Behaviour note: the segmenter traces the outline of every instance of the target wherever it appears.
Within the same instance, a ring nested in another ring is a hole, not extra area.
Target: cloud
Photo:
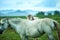
[[[59,9],[60,5],[60,0],[0,0],[0,8],[3,9],[13,9],[17,10],[15,9],[26,10],[28,9],[33,10],[39,10],[37,11],[43,10],[47,10],[45,9],[50,10],[52,10]]]
[[[60,0],[58,0],[56,5],[56,9],[59,10],[60,10]]]
[[[43,2],[36,5],[34,6],[39,7],[51,7],[49,8],[54,7],[55,7],[57,2],[57,0],[47,0],[43,1]]]

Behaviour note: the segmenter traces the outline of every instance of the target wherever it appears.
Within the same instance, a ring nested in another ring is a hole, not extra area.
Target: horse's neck
[[[14,28],[19,27],[21,22],[23,22],[24,19],[18,18],[16,19],[11,19],[10,18],[9,23],[13,29]]]

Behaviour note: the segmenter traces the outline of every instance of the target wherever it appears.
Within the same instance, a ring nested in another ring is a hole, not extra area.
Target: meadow
[[[1,33],[0,35],[0,40],[21,40],[18,34],[13,30],[9,28],[10,29],[6,29],[1,36]],[[38,15],[35,17],[43,18],[47,18],[45,17],[50,18],[51,18],[59,22],[60,24],[60,15],[52,15],[54,16],[50,15],[46,16],[42,15]],[[43,35],[37,39],[41,40],[47,40],[48,38],[47,39],[47,34],[45,34]],[[0,17],[1,18],[18,18],[18,17],[22,18],[26,18],[27,17],[23,16],[21,17],[22,16],[15,17],[17,16],[12,17],[14,16],[10,17],[9,15],[9,17],[5,16],[6,17]],[[57,37],[58,39],[57,35],[57,31],[55,31],[57,30],[53,31],[54,38],[57,40],[58,40]],[[29,39],[32,40],[36,40],[33,38]]]

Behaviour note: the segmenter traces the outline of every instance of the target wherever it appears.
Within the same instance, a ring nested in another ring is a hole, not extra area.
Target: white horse
[[[49,40],[54,40],[54,38],[52,34],[52,29],[53,31],[56,27],[58,33],[58,37],[60,37],[60,28],[58,22],[52,19],[47,18],[35,20],[33,21],[25,19],[19,18],[15,19],[17,18],[11,18],[13,19],[3,20],[3,26],[0,22],[0,27],[1,25],[0,29],[0,33],[1,33],[6,29],[8,28],[8,25],[10,25],[12,29],[16,29],[15,30],[20,36],[22,40],[28,40],[29,37],[36,38],[34,37],[38,37],[45,33],[47,33]],[[58,39],[60,40],[60,38]]]

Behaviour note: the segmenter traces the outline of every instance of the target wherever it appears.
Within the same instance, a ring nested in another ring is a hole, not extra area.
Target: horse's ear
[[[28,15],[27,18],[29,21],[31,17],[31,15]]]
[[[34,20],[34,17],[32,15],[32,20]]]
[[[32,15],[28,15],[27,18],[27,19],[32,20],[34,20],[34,17]]]

